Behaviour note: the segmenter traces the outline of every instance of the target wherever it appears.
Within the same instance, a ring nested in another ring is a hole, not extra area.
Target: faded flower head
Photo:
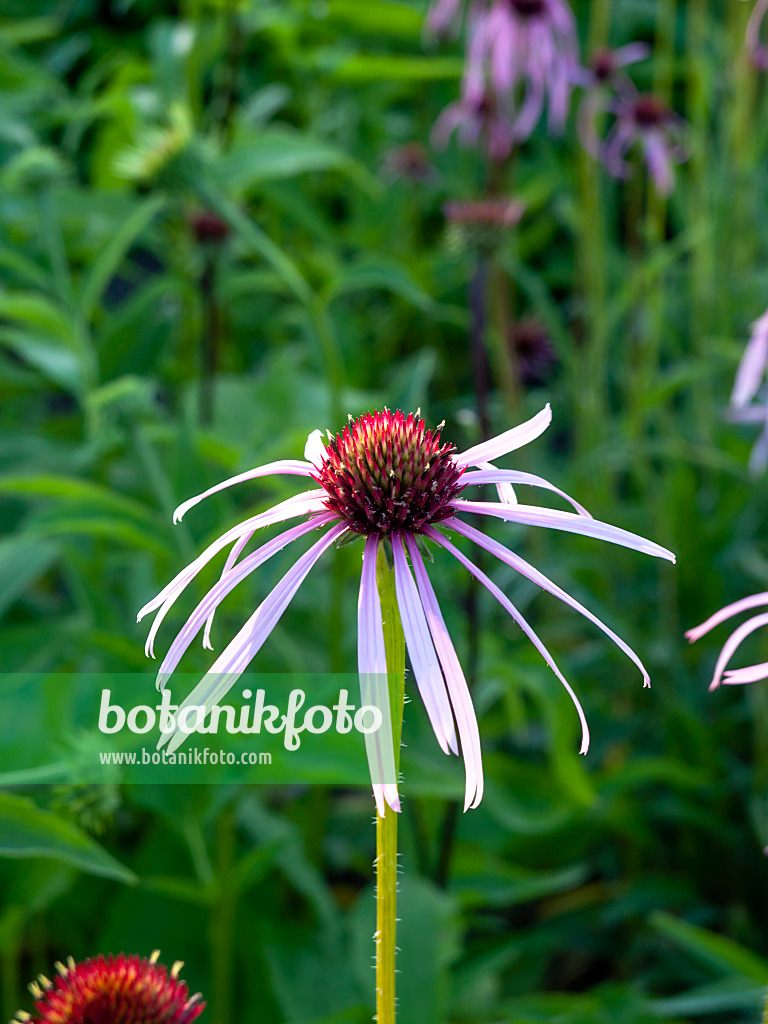
[[[446,203],[442,209],[448,223],[446,242],[450,251],[457,255],[469,248],[488,252],[502,244],[510,232],[520,221],[525,210],[524,203],[512,198],[499,197],[490,199],[457,201]]]
[[[230,231],[229,225],[216,212],[209,210],[200,210],[190,216],[190,225],[197,241],[202,244],[215,244],[224,242],[229,237]]]
[[[629,82],[609,100],[598,98],[589,108],[588,117],[580,120],[580,133],[585,149],[601,161],[610,175],[619,178],[629,177],[630,168],[626,160],[627,153],[636,143],[640,146],[651,179],[660,194],[669,196],[674,186],[674,165],[684,162],[689,156],[684,141],[687,130],[687,123],[654,94],[638,92]],[[613,115],[614,121],[604,140],[599,139],[595,126],[595,117],[604,110]]]
[[[202,499],[234,484],[274,474],[298,475],[318,485],[246,520],[223,534],[143,608],[138,617],[157,611],[145,648],[150,656],[160,624],[184,589],[217,553],[232,544],[220,578],[195,609],[170,646],[158,672],[158,687],[164,687],[196,635],[203,629],[203,645],[209,647],[214,611],[231,590],[264,562],[295,541],[314,535],[313,543],[261,603],[179,708],[179,716],[191,705],[209,712],[228,692],[264,644],[314,564],[335,544],[359,537],[364,538],[358,605],[358,667],[362,691],[387,674],[381,605],[377,585],[377,561],[382,545],[392,556],[397,601],[413,675],[438,742],[445,753],[463,754],[466,768],[465,808],[478,805],[484,789],[479,733],[471,697],[423,559],[421,546],[428,541],[454,557],[489,590],[537,649],[573,699],[582,725],[582,753],[588,748],[589,734],[582,707],[545,645],[501,589],[453,543],[446,531],[469,540],[582,614],[606,633],[641,669],[646,686],[649,678],[636,654],[607,625],[528,562],[461,519],[461,515],[490,516],[520,524],[580,534],[672,560],[672,553],[645,539],[593,519],[583,507],[550,482],[531,473],[496,468],[494,460],[536,439],[548,427],[552,417],[548,406],[529,421],[461,453],[441,439],[441,427],[429,429],[420,415],[385,409],[353,418],[336,434],[311,433],[302,459],[282,460],[246,471],[183,503],[175,512],[175,522]],[[387,763],[387,742],[366,742],[378,814],[400,809],[397,785]],[[573,513],[518,503],[515,485],[544,488],[572,504]],[[304,520],[241,558],[245,548],[258,529],[296,518]],[[497,487],[499,502],[468,500],[465,490],[486,483]],[[186,733],[177,727],[158,741],[173,751],[186,739]]]
[[[728,669],[727,666],[741,644],[747,637],[760,628],[768,625],[768,612],[764,611],[759,614],[751,617],[741,624],[728,638],[720,651],[709,687],[711,692],[722,684],[744,684],[758,681],[768,678],[768,662],[758,663],[736,669]],[[721,609],[700,625],[686,632],[685,637],[692,643],[711,631],[715,627],[741,613],[759,607],[768,608],[768,593],[759,593],[737,601]]]
[[[412,182],[427,183],[435,180],[437,176],[435,169],[431,163],[425,146],[421,142],[411,141],[391,148],[384,155],[381,166],[381,175],[391,181],[404,180]]]
[[[170,970],[158,963],[159,952],[155,951],[148,959],[134,955],[100,956],[77,963],[70,957],[66,964],[56,963],[58,975],[53,982],[43,975],[29,987],[36,1001],[33,1015],[20,1010],[12,1024],[190,1024],[198,1018],[205,1006],[199,994],[189,997],[188,986],[177,977],[184,964],[176,962]]]
[[[435,126],[435,140],[444,143],[452,131],[458,131],[460,141],[468,145],[483,140],[492,158],[502,160],[508,156],[513,144],[528,140],[547,106],[549,131],[558,132],[564,128],[578,63],[578,50],[575,21],[567,0],[491,0],[470,5],[467,21],[467,51],[461,99],[447,108]],[[455,16],[455,5],[442,2],[433,9],[433,19],[443,23],[448,12]]]

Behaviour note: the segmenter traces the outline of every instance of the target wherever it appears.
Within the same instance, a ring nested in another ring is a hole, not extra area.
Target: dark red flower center
[[[657,96],[650,94],[644,94],[635,99],[632,112],[635,121],[641,129],[654,127],[664,122],[668,115],[668,109],[665,103]]]
[[[542,15],[546,12],[546,0],[509,0],[511,6],[514,12],[525,18],[529,18]]]
[[[187,985],[177,977],[181,964],[174,965],[170,972],[157,962],[157,953],[148,959],[121,954],[117,957],[101,955],[78,964],[70,959],[67,966],[58,965],[59,976],[52,982],[45,978],[30,986],[36,998],[35,1013],[32,1017],[19,1013],[18,1020],[30,1024],[190,1024],[200,1015],[205,1005],[198,996],[189,996]]]
[[[342,432],[329,440],[322,466],[314,477],[327,493],[326,507],[342,518],[353,531],[366,535],[376,533],[386,536],[395,531],[417,531],[425,525],[439,522],[453,514],[451,503],[461,489],[460,478],[464,470],[455,466],[451,453],[455,446],[440,443],[440,427],[429,431],[420,416],[386,409],[363,415],[349,423]]]

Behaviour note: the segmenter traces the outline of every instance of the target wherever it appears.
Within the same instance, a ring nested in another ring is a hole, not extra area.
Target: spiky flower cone
[[[190,997],[187,985],[178,976],[183,964],[177,961],[170,970],[158,963],[159,951],[147,959],[134,955],[100,956],[77,963],[70,957],[66,964],[56,963],[58,975],[54,982],[43,976],[29,987],[36,1000],[34,1015],[19,1010],[13,1024],[134,1024],[189,1024],[197,1018],[205,1007],[199,994]]]
[[[351,531],[367,535],[373,533],[385,536],[396,530],[418,530],[426,524],[438,523],[452,515],[450,504],[461,490],[460,480],[463,470],[455,465],[452,455],[454,445],[440,443],[440,427],[429,431],[420,416],[386,409],[352,419],[340,434],[329,436],[323,465],[314,476],[327,493],[326,506],[344,520]]]

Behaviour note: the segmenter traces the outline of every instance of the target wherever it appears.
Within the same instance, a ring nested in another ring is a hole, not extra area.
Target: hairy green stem
[[[397,906],[397,832],[398,814],[387,806],[384,816],[377,814],[376,897],[377,920],[375,937],[376,951],[376,1019],[379,1024],[394,1024],[396,1013],[395,969]],[[393,568],[388,565],[383,544],[379,550],[377,569],[377,581],[383,621],[395,761],[398,770],[404,701],[405,641],[397,604]]]

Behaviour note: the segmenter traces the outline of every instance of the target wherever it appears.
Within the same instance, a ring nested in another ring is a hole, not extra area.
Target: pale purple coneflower
[[[645,59],[650,55],[651,49],[647,44],[640,42],[633,42],[613,50],[606,48],[597,49],[589,60],[586,66],[577,68],[575,72],[575,83],[587,89],[593,89],[616,83],[618,75],[624,67]]]
[[[438,148],[445,148],[454,132],[461,145],[468,148],[482,145],[492,160],[502,162],[510,155],[514,141],[513,126],[511,120],[501,108],[491,92],[486,90],[480,97],[470,97],[465,94],[456,102],[451,104],[441,113],[432,131],[432,141]]]
[[[741,624],[728,638],[720,651],[709,687],[710,691],[717,688],[722,684],[744,684],[754,682],[768,678],[768,662],[758,663],[736,669],[727,669],[729,662],[743,641],[756,630],[768,624],[768,612],[764,611],[759,614],[751,617]],[[759,607],[768,608],[768,593],[763,592],[741,599],[722,608],[700,625],[686,632],[685,637],[692,643],[709,632],[715,627],[741,613]]]
[[[491,516],[516,523],[569,532],[603,540],[674,561],[674,555],[653,542],[592,518],[587,511],[553,484],[530,473],[495,468],[493,461],[542,435],[552,419],[549,405],[531,420],[459,454],[417,415],[386,411],[361,415],[335,436],[315,431],[306,443],[305,460],[284,460],[246,471],[181,504],[173,516],[176,522],[203,498],[244,481],[278,473],[306,477],[318,485],[240,523],[215,541],[140,611],[139,618],[158,610],[145,647],[150,656],[159,626],[180,594],[209,560],[232,544],[221,578],[198,605],[173,642],[159,669],[158,686],[163,687],[195,636],[204,629],[204,645],[210,647],[210,623],[217,606],[241,580],[291,542],[319,530],[324,531],[267,596],[180,707],[203,706],[208,710],[222,699],[265,642],[313,565],[335,543],[359,535],[365,539],[358,607],[358,666],[361,682],[386,675],[386,659],[376,568],[380,545],[391,546],[397,600],[413,674],[441,749],[458,753],[460,742],[466,770],[465,808],[477,806],[483,794],[483,778],[479,732],[470,694],[422,557],[420,545],[426,539],[451,554],[493,594],[541,654],[573,700],[582,726],[582,754],[590,742],[586,719],[578,699],[540,638],[502,591],[452,543],[445,531],[467,538],[592,621],[639,666],[646,686],[650,679],[638,656],[606,624],[524,559],[459,518],[461,514]],[[382,779],[381,750],[368,748],[378,811],[400,807],[396,782]],[[555,492],[571,504],[575,513],[517,503],[514,485],[536,486]],[[237,561],[256,530],[293,518],[306,519]],[[466,488],[487,484],[497,485],[499,502],[467,500]],[[178,730],[171,740],[171,750],[186,738]]]
[[[659,97],[653,94],[638,92],[628,80],[613,97],[596,99],[589,109],[590,120],[582,119],[579,126],[583,145],[592,155],[601,160],[609,174],[618,178],[627,178],[631,170],[625,156],[635,143],[641,146],[648,172],[658,192],[665,196],[670,194],[674,186],[674,165],[684,162],[689,156],[684,141],[688,124]],[[611,114],[615,119],[603,141],[599,137],[593,121],[602,111]]]
[[[768,370],[768,310],[752,324],[752,332],[738,367],[726,416],[729,422],[760,425],[762,429],[750,455],[749,469],[754,475],[763,472],[768,464],[768,397],[764,393],[759,398]]]

